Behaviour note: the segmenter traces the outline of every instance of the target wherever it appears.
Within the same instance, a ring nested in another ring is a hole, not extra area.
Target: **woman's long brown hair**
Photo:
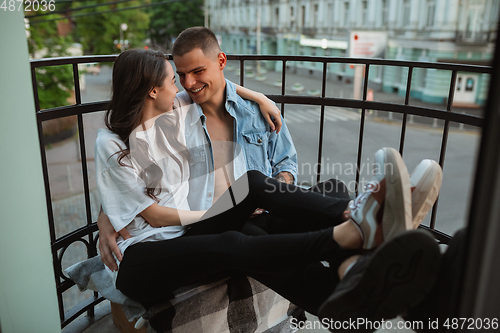
[[[145,140],[136,138],[135,131],[141,124],[142,110],[150,92],[155,87],[162,87],[167,76],[166,69],[166,56],[159,51],[139,49],[125,51],[119,55],[113,66],[112,85],[112,97],[105,115],[105,124],[108,129],[119,136],[126,145],[126,149],[122,149],[118,145],[118,163],[123,166],[132,167],[122,161],[131,154],[131,146],[134,153],[133,159],[139,165],[139,175],[146,185],[146,194],[158,202],[157,196],[161,193],[160,183],[163,176],[163,172],[149,152],[149,145]],[[160,116],[156,120],[154,125],[157,129],[156,142],[160,148],[165,151],[176,161],[180,168],[182,180],[184,180],[182,163],[168,148],[161,134],[165,136],[172,148],[184,158],[190,160],[190,155],[185,146],[178,140],[179,122],[177,118]]]

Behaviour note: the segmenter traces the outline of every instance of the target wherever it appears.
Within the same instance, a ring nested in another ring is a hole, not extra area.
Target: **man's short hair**
[[[182,56],[191,51],[197,48],[201,49],[205,56],[210,57],[218,55],[221,51],[218,41],[215,35],[212,31],[207,28],[203,27],[190,27],[181,32],[175,41],[172,50],[172,56]]]

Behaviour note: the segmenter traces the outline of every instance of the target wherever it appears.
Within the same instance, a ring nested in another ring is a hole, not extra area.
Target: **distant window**
[[[469,77],[470,78],[467,78],[466,82],[465,91],[470,92],[474,90],[474,79]]]
[[[458,77],[456,86],[456,90],[459,91],[461,90],[462,81],[462,77]]]
[[[389,1],[387,0],[382,0],[382,24],[383,26],[387,26],[389,21]]]
[[[436,5],[435,0],[428,0],[427,3],[427,17],[426,26],[428,27],[432,27],[434,24],[435,13],[435,9]]]
[[[317,27],[319,22],[318,21],[318,10],[319,12],[318,4],[315,4],[314,7],[314,19],[313,26],[316,27]]]
[[[410,0],[404,0],[403,7],[403,26],[406,27],[410,24],[410,11],[411,5]]]
[[[307,7],[303,6],[301,8],[301,26],[303,27],[305,26],[305,22],[306,8]]]
[[[362,19],[361,22],[362,26],[367,26],[368,16],[368,2],[366,1],[362,1],[362,16],[361,14]]]
[[[343,23],[343,27],[347,27],[349,23],[349,18],[350,6],[349,2],[345,2],[344,5],[344,14]]]

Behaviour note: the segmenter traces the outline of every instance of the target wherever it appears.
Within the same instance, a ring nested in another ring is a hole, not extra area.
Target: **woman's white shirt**
[[[172,226],[157,228],[150,226],[139,214],[156,201],[145,193],[146,183],[139,177],[140,169],[135,159],[134,148],[131,148],[131,154],[121,160],[121,165],[119,162],[120,150],[126,148],[124,142],[114,133],[106,129],[99,129],[95,147],[95,152],[97,183],[103,209],[117,232],[124,228],[130,233],[131,238],[124,240],[121,236],[117,240],[118,247],[123,254],[128,246],[141,242],[167,240],[181,236],[187,228],[181,226]],[[149,148],[149,152],[163,172],[160,185],[161,191],[157,196],[159,205],[184,210],[190,210],[187,198],[189,191],[189,162],[173,148],[163,134],[153,126],[145,131],[134,132],[137,138],[147,141]],[[159,117],[173,117],[173,123],[178,122],[178,141],[185,146],[185,115],[180,113],[180,108]],[[164,142],[171,154],[155,142],[158,136]]]

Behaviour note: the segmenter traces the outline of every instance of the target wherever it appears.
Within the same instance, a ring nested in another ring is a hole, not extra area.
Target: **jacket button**
[[[260,137],[257,142],[260,143],[262,143],[262,139]]]

